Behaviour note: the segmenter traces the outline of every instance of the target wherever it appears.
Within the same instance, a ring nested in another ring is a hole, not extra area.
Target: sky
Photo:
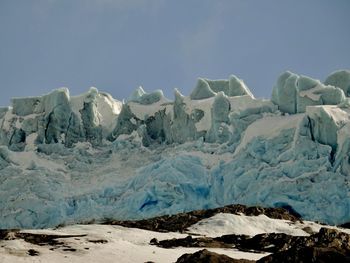
[[[350,1],[342,0],[176,0],[0,0],[0,105],[5,106],[10,105],[10,97],[35,96],[47,93],[59,87],[69,87],[71,95],[77,95],[88,90],[92,86],[109,93],[115,98],[121,100],[128,97],[138,86],[142,86],[148,92],[161,88],[169,99],[173,99],[173,91],[176,87],[185,95],[189,95],[199,77],[214,79],[222,79],[234,74],[243,79],[256,97],[270,98],[273,87],[279,75],[286,70],[324,80],[333,70],[350,68]]]

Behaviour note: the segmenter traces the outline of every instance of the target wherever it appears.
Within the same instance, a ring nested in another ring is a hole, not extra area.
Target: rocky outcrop
[[[174,215],[167,215],[144,220],[130,221],[106,221],[105,224],[112,224],[119,225],[127,227],[133,227],[148,230],[160,232],[182,232],[186,231],[188,227],[198,222],[203,219],[211,217],[219,213],[225,213],[238,214],[242,213],[249,216],[255,216],[263,214],[271,218],[288,220],[295,221],[300,220],[299,216],[283,208],[267,208],[259,207],[255,206],[249,207],[242,205],[237,204],[213,209],[201,210],[193,211],[185,213],[181,213]]]
[[[270,233],[260,234],[252,237],[241,235],[226,235],[216,238],[202,237],[194,238],[190,236],[185,238],[164,240],[160,241],[153,239],[150,243],[164,248],[187,247],[235,248],[241,251],[269,252],[273,254],[262,258],[256,262],[346,262],[350,262],[350,235],[334,229],[325,228],[321,228],[319,232],[310,236],[292,236],[282,233]]]
[[[346,263],[350,262],[350,256],[347,254],[334,248],[320,247],[306,247],[304,248],[296,249],[294,248],[281,252],[273,254],[267,257],[265,257],[257,261],[259,263],[278,263],[282,262],[289,263],[303,262],[327,263],[339,262]]]
[[[286,244],[286,248],[276,253],[272,254],[257,261],[258,263],[277,262],[346,262],[350,262],[350,235],[333,229],[322,228],[318,233],[306,238],[301,238],[294,242]]]
[[[199,251],[192,254],[185,254],[180,257],[176,262],[177,263],[201,263],[205,262],[220,263],[251,263],[256,261],[252,261],[243,259],[234,259],[222,254],[220,254],[203,249]]]

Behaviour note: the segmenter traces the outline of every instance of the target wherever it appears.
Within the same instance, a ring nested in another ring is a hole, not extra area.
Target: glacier
[[[92,88],[80,96],[71,96],[67,88],[60,88],[42,96],[23,98],[13,98],[11,106],[0,108],[0,228],[42,228],[75,223],[102,222],[107,219],[137,219],[198,209],[211,208],[236,203],[293,209],[304,218],[331,224],[350,222],[350,188],[349,184],[350,166],[350,70],[339,70],[329,75],[324,82],[287,71],[278,78],[270,99],[256,99],[243,80],[231,74],[227,80],[213,80],[200,78],[191,94],[185,96],[175,89],[173,102],[166,97],[160,89],[148,94],[141,86],[126,100],[120,102],[108,94]]]

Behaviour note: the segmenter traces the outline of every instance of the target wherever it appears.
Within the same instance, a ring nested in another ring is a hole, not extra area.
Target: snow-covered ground
[[[119,226],[99,225],[75,225],[54,230],[31,230],[30,233],[37,233],[61,235],[85,235],[87,236],[76,238],[68,238],[60,239],[76,251],[65,251],[61,248],[50,250],[51,246],[40,246],[31,244],[21,240],[0,241],[0,258],[2,263],[33,262],[50,262],[54,263],[69,262],[83,263],[88,262],[94,263],[101,262],[110,262],[129,263],[153,261],[161,263],[174,262],[182,255],[186,253],[194,253],[202,248],[178,248],[166,249],[148,244],[153,237],[159,240],[165,239],[186,237],[188,235],[176,233],[161,233],[137,229],[131,229]],[[208,250],[221,254],[225,254],[233,258],[240,258],[256,260],[268,254],[269,253],[251,253],[243,252],[233,249],[208,248]],[[39,256],[32,256],[28,255],[29,248],[39,252]],[[108,242],[93,243],[97,240],[104,240]]]
[[[350,230],[331,226],[320,225],[320,224],[310,221],[296,222],[292,222],[288,220],[273,219],[262,214],[258,216],[248,216],[241,214],[239,215],[222,213],[218,213],[212,217],[203,220],[191,226],[188,230],[189,233],[210,237],[216,237],[228,234],[244,235],[253,236],[264,233],[283,233],[294,236],[310,236],[310,231],[315,233],[319,231],[321,227],[326,227],[336,229],[346,233],[350,234]]]
[[[26,233],[56,235],[75,235],[75,237],[56,239],[64,243],[59,245],[36,245],[26,242],[22,239],[6,240],[0,240],[0,262],[5,263],[30,262],[83,262],[111,262],[128,263],[153,261],[161,263],[174,262],[182,255],[186,253],[193,253],[204,248],[188,248],[180,247],[168,249],[158,247],[150,244],[150,240],[155,238],[159,241],[164,239],[183,238],[191,234],[196,237],[203,236],[216,237],[228,234],[243,234],[251,236],[263,233],[284,233],[297,236],[308,236],[310,231],[318,232],[321,227],[326,227],[313,222],[293,222],[285,220],[272,219],[264,215],[250,216],[219,213],[212,217],[201,221],[190,227],[187,233],[182,234],[173,232],[163,233],[113,225],[100,225],[96,224],[86,225],[73,225],[55,229],[31,230],[22,230],[21,233]],[[207,248],[208,250],[234,258],[257,260],[269,254],[267,253],[243,252],[233,248]],[[30,248],[39,254],[34,256],[29,255]],[[350,230],[337,228],[336,229],[350,234]],[[308,232],[304,231],[308,228]]]

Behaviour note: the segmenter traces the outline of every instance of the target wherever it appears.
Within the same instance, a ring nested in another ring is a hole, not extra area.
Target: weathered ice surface
[[[344,91],[345,95],[349,97],[350,95],[350,70],[340,70],[334,72],[327,77],[324,83],[326,84],[324,85],[329,85],[341,88]]]
[[[184,96],[176,89],[174,101],[167,100],[161,91],[147,93],[141,88],[137,89],[131,97],[123,103],[94,88],[79,96],[71,96],[65,87],[39,97],[13,99],[11,107],[0,109],[0,228],[37,228],[93,220],[113,219],[117,220],[138,219],[199,209],[212,208],[235,203],[289,208],[305,218],[333,224],[340,224],[350,221],[349,177],[350,173],[350,105],[346,92],[346,73],[333,73],[324,84],[317,80],[289,72],[283,73],[279,78],[274,88],[271,100],[255,99],[243,81],[232,75],[228,80],[216,80],[200,79],[191,96]]]
[[[279,110],[282,112],[292,114],[305,112],[307,106],[320,105],[336,105],[345,101],[345,95],[343,89],[336,87],[322,84],[320,81],[304,76],[300,76],[287,71],[279,77],[272,93],[272,101],[279,106]]]
[[[0,139],[1,144],[9,146],[10,150],[21,151],[26,148],[33,148],[35,144],[47,143],[45,144],[58,143],[62,143],[70,147],[75,143],[88,141],[94,145],[101,145],[102,141],[112,130],[115,124],[115,120],[119,113],[122,103],[113,99],[109,94],[98,92],[96,88],[91,88],[88,92],[79,96],[71,97],[68,89],[62,88],[40,97],[18,98],[12,99],[12,107],[8,108],[2,108],[0,111],[1,122]]]
[[[129,101],[137,102],[141,104],[147,105],[152,104],[161,100],[164,96],[162,91],[161,90],[157,90],[151,93],[146,93],[141,86],[140,88],[137,88],[128,100]]]

